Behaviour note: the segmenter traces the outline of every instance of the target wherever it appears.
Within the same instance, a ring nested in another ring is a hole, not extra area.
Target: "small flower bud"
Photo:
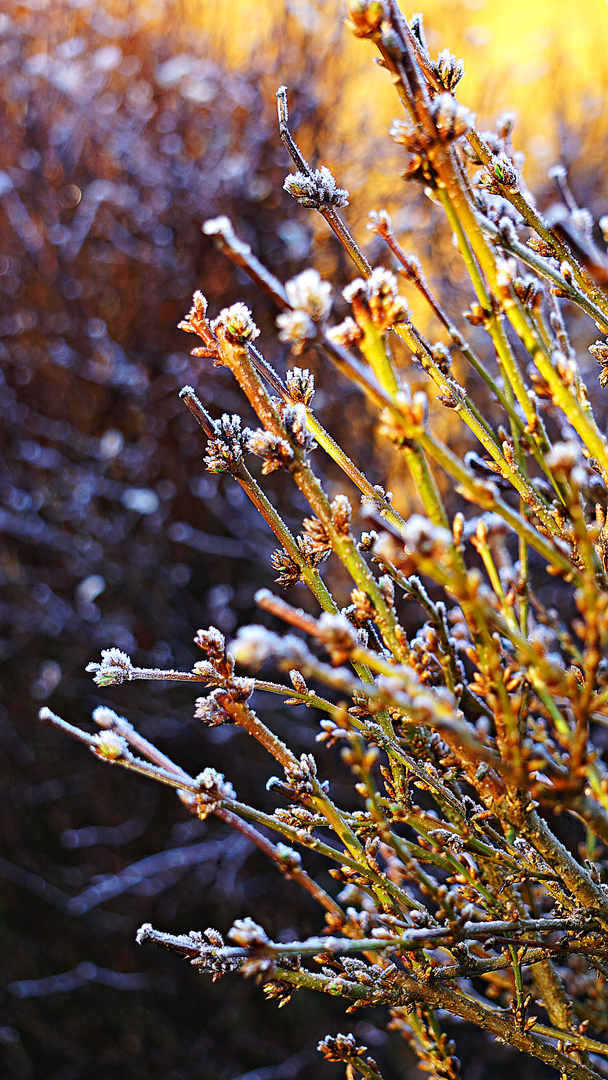
[[[126,738],[111,730],[105,730],[93,736],[93,743],[92,748],[94,753],[98,756],[111,762],[121,759],[126,760],[132,759]]]
[[[345,495],[340,494],[331,502],[332,520],[337,532],[342,535],[348,535],[349,531],[352,512],[351,504]]]
[[[345,189],[338,188],[334,177],[327,167],[323,166],[308,175],[299,171],[286,177],[283,188],[306,208],[319,210],[344,207],[348,205],[349,192]]]
[[[347,26],[355,36],[363,38],[372,36],[378,31],[386,17],[386,10],[383,0],[348,0],[346,5],[348,15]]]
[[[202,330],[207,328],[206,317],[205,319],[208,304],[207,300],[201,291],[196,290],[193,296],[193,301],[192,306],[186,318],[178,324],[178,328],[189,333],[201,334]]]
[[[237,796],[235,790],[229,782],[225,781],[224,774],[217,772],[214,768],[207,767],[196,777],[196,781],[202,791],[207,791],[221,797],[234,800]]]
[[[517,190],[518,186],[518,175],[514,165],[510,158],[505,153],[501,153],[492,157],[490,165],[488,166],[491,176],[508,190],[511,191]]]
[[[238,302],[228,308],[223,308],[210,326],[215,334],[222,328],[228,340],[241,345],[254,340],[259,336],[260,331],[253,319],[252,314],[248,307],[243,302]]]
[[[285,588],[291,588],[301,580],[301,569],[293,559],[282,549],[278,549],[271,554],[270,559],[273,568],[278,571],[278,575],[275,579],[275,582]]]
[[[438,55],[436,65],[436,71],[439,78],[446,91],[453,91],[465,74],[464,60],[456,58],[447,48],[441,51]]]
[[[253,921],[250,917],[236,920],[228,934],[228,938],[236,944],[243,947],[260,946],[267,944],[269,939],[261,926]]]
[[[132,678],[133,666],[129,656],[117,648],[113,648],[101,651],[102,658],[101,663],[89,663],[86,668],[86,672],[94,672],[94,682],[101,686],[120,684]]]
[[[329,340],[336,345],[348,348],[358,344],[362,340],[363,334],[352,317],[348,316],[342,323],[328,329],[326,333]]]
[[[314,375],[307,369],[302,369],[295,366],[292,370],[287,372],[286,377],[287,388],[294,403],[300,403],[307,407],[311,404],[315,391],[315,384]]]
[[[287,440],[271,432],[260,429],[249,434],[246,444],[246,449],[265,460],[261,471],[266,475],[279,469],[287,467],[293,459],[294,452]]]

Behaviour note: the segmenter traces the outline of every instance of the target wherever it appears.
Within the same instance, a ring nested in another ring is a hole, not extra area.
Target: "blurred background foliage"
[[[351,193],[350,223],[375,260],[384,256],[364,228],[368,209],[386,205],[455,318],[466,304],[448,238],[431,203],[399,182],[399,157],[385,130],[397,110],[392,90],[365,45],[348,37],[336,0],[137,3],[81,0],[4,0],[0,14],[0,444],[0,637],[1,901],[3,986],[0,1055],[7,1078],[61,1080],[136,1078],[178,1080],[327,1080],[340,1070],[316,1057],[315,1043],[347,1022],[324,1001],[296,997],[286,1015],[264,1001],[258,988],[235,978],[213,986],[170,957],[136,948],[133,933],[143,920],[176,932],[214,924],[224,931],[233,919],[251,913],[276,935],[317,931],[318,913],[237,837],[187,817],[175,797],[102,768],[35,720],[42,702],[77,722],[101,700],[83,668],[104,646],[117,645],[143,664],[191,666],[194,631],[211,623],[228,633],[252,614],[253,592],[273,578],[268,558],[274,544],[235,484],[203,471],[201,434],[176,395],[190,381],[213,413],[243,409],[228,375],[188,356],[189,343],[176,328],[194,288],[202,288],[214,309],[241,298],[253,305],[266,353],[283,370],[288,358],[271,333],[275,313],[200,233],[204,218],[226,212],[258,255],[283,280],[312,262],[338,285],[353,276],[323,222],[298,209],[281,189],[289,164],[277,134],[274,93],[288,83],[294,130],[306,154],[329,165]],[[608,8],[602,0],[427,1],[424,18],[433,51],[448,46],[468,64],[460,98],[479,112],[482,129],[508,106],[522,116],[515,143],[528,154],[528,177],[545,209],[555,197],[545,173],[558,160],[567,165],[575,195],[597,218],[606,212],[606,115]],[[224,771],[245,799],[261,789],[270,767],[261,752],[229,729],[202,730],[193,720],[191,695],[159,685],[109,691],[103,697],[195,773],[208,764]],[[389,476],[404,507],[413,496],[399,489],[390,451],[376,445],[356,393],[320,371],[317,407],[322,420],[378,483]],[[373,1013],[353,1017],[353,1028],[394,1077],[416,1072],[406,1050],[375,1029]],[[494,1046],[490,1064],[481,1034],[473,1034],[461,1050],[468,1080],[513,1071],[514,1052]],[[303,751],[315,745],[312,717],[264,702],[271,723]],[[306,509],[279,476],[270,489],[296,530]],[[317,455],[332,494],[343,484]],[[340,782],[331,753],[324,766]]]

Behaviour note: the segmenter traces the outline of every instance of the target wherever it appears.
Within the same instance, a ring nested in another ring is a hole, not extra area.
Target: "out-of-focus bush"
[[[2,700],[0,723],[2,785],[3,970],[6,984],[0,1043],[6,1074],[15,1077],[160,1076],[178,1068],[207,1079],[234,1063],[234,1070],[285,1058],[290,1039],[238,1025],[237,1009],[251,994],[207,994],[175,965],[164,980],[145,974],[149,964],[129,939],[150,904],[143,895],[156,896],[158,918],[176,916],[185,926],[202,901],[240,913],[245,889],[254,888],[271,903],[276,884],[246,845],[205,839],[206,828],[183,823],[181,813],[149,791],[131,791],[99,777],[34,723],[37,707],[51,695],[74,718],[94,702],[83,666],[108,640],[156,663],[184,659],[195,628],[212,621],[230,631],[238,611],[246,611],[261,580],[251,552],[274,547],[254,512],[218,478],[204,474],[194,422],[176,398],[185,379],[195,381],[213,411],[233,408],[232,390],[204,388],[176,327],[187,297],[197,285],[224,303],[243,291],[244,283],[200,231],[204,217],[227,211],[279,276],[286,277],[309,255],[309,226],[286,212],[284,152],[277,138],[274,100],[260,85],[280,56],[280,42],[245,75],[226,71],[208,39],[189,31],[176,4],[148,23],[132,8],[116,13],[98,4],[6,2],[0,15],[0,318],[2,369],[0,389],[0,539]],[[175,743],[193,760],[237,758],[245,775],[249,764],[240,748],[200,743],[183,696],[160,693],[151,705],[147,733]],[[314,136],[316,102],[310,86],[298,95],[298,112]],[[118,889],[78,896],[107,875]],[[295,26],[284,46],[306,52]],[[142,852],[160,849],[163,858],[140,866]]]

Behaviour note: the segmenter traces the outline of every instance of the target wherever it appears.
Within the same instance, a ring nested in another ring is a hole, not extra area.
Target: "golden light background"
[[[549,168],[559,150],[559,122],[578,123],[585,109],[608,111],[608,4],[603,0],[426,0],[413,10],[422,10],[431,55],[446,47],[466,62],[466,76],[458,90],[459,99],[477,112],[483,128],[501,111],[512,108],[518,115],[519,144],[531,155],[530,167]],[[372,131],[384,130],[397,110],[394,94],[383,72],[372,63],[374,50],[368,43],[354,39],[342,24],[345,5],[338,0],[185,0],[179,3],[141,5],[152,24],[165,17],[168,10],[181,17],[184,40],[194,53],[204,52],[232,69],[273,68],[288,37],[306,39],[306,54],[292,50],[288,67],[272,72],[287,84],[300,67],[321,65],[328,79],[343,80],[340,108],[332,118],[335,132],[339,133],[352,117],[364,118]],[[402,7],[408,18],[414,12],[408,5]]]

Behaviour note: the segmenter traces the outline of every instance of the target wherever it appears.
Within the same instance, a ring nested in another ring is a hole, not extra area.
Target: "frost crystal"
[[[117,648],[112,648],[101,652],[101,663],[89,663],[86,668],[86,672],[94,672],[94,681],[101,686],[119,684],[132,678],[133,666],[129,656]]]
[[[92,747],[95,754],[109,761],[123,760],[132,758],[126,738],[118,733],[107,730],[99,733],[93,736],[93,743]]]
[[[210,627],[206,630],[198,629],[194,638],[194,643],[214,658],[222,658],[225,650],[225,637],[216,627]]]
[[[436,65],[437,74],[446,90],[450,91],[454,90],[456,86],[465,74],[464,60],[456,58],[447,48],[441,51],[438,55]]]
[[[264,459],[262,471],[265,475],[289,465],[295,453],[289,443],[280,436],[268,431],[260,429],[249,434],[246,444],[246,449]]]
[[[341,1062],[361,1056],[368,1047],[358,1045],[353,1034],[344,1035],[339,1033],[335,1036],[327,1036],[318,1044],[317,1048],[324,1056],[329,1061]]]
[[[405,299],[398,294],[398,279],[393,272],[382,267],[375,267],[367,281],[359,278],[347,285],[343,291],[344,299],[352,305],[357,298],[369,308],[369,313],[374,322],[383,333],[397,322],[404,322],[409,316],[409,310]],[[355,318],[360,319],[355,308]],[[346,325],[342,325],[342,334]]]
[[[290,864],[295,867],[300,867],[302,862],[300,854],[293,849],[282,843],[278,842],[276,845],[276,850],[281,859],[285,862]]]
[[[348,205],[349,192],[345,189],[338,188],[334,177],[327,167],[324,166],[308,175],[299,171],[286,177],[283,188],[307,208],[320,210],[324,209],[344,207]]]
[[[237,798],[236,793],[230,782],[225,781],[224,774],[217,772],[214,768],[207,767],[196,777],[196,781],[200,788],[225,798],[234,800]]]
[[[362,332],[357,325],[351,316],[347,316],[342,323],[330,328],[326,332],[327,336],[332,343],[347,348],[357,344],[362,338]]]
[[[227,239],[231,239],[234,235],[233,227],[229,218],[223,214],[215,218],[206,220],[202,226],[202,230],[205,235],[212,236],[219,235]]]
[[[233,723],[233,719],[217,699],[218,689],[205,696],[197,698],[195,702],[194,717],[202,721],[209,727],[213,727]]]
[[[243,447],[251,432],[248,428],[241,429],[241,418],[237,415],[222,414],[221,419],[213,422],[215,436],[208,441],[204,460],[208,470],[215,473],[227,472],[236,470],[242,461]]]
[[[287,432],[296,444],[308,452],[316,448],[313,438],[306,428],[306,411],[304,405],[300,404],[295,404],[286,408],[283,414],[283,420]]]
[[[123,724],[127,722],[110,708],[101,704],[93,710],[92,718],[97,725],[102,728],[111,729],[118,723]]]
[[[353,300],[357,295],[366,293],[366,281],[362,278],[357,278],[344,287],[342,293],[343,297],[347,303],[352,303]]]
[[[437,129],[441,137],[446,141],[457,139],[468,132],[474,124],[475,118],[468,108],[458,103],[451,93],[446,92],[436,97],[431,109]]]
[[[201,291],[197,290],[193,295],[193,301],[192,306],[186,318],[178,324],[178,328],[190,333],[200,334],[202,330],[206,327],[206,322],[205,318],[208,304],[207,300]]]
[[[248,307],[242,302],[238,302],[228,308],[223,308],[211,325],[213,331],[217,333],[218,329],[223,328],[227,338],[235,343],[242,344],[255,340],[261,332],[253,320],[252,314]]]
[[[296,366],[291,370],[286,373],[286,384],[293,401],[308,406],[311,404],[315,391],[315,383],[314,376],[309,369],[303,369]]]
[[[228,934],[228,938],[236,944],[244,947],[265,945],[269,940],[265,932],[262,927],[249,917],[236,920]]]

